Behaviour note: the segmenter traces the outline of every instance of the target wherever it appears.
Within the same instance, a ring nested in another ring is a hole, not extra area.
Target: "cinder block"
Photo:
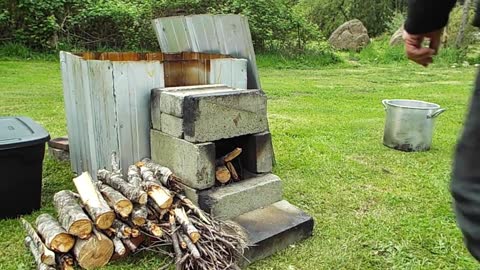
[[[161,131],[177,138],[183,138],[183,119],[168,114],[162,113],[161,114],[160,118],[161,126]]]
[[[242,265],[243,266],[271,255],[274,253],[284,249],[297,242],[312,236],[314,224],[313,218],[306,213],[291,204],[286,200],[282,200],[266,207],[243,214],[233,219],[236,222],[244,228],[249,238],[249,248],[245,250],[244,256],[248,261],[245,260]]]
[[[245,152],[247,155],[242,159],[245,163],[246,169],[254,173],[267,173],[272,172],[273,162],[273,148],[271,136],[270,132],[266,131],[267,132],[258,133],[248,137],[247,148]]]
[[[196,144],[185,141],[156,130],[151,130],[151,156],[153,160],[169,168],[184,181],[184,184],[196,189],[206,189],[212,187],[215,181],[215,145],[212,143],[202,143]]]
[[[198,201],[200,208],[221,219],[229,219],[250,211],[269,205],[282,199],[282,186],[280,178],[277,175],[270,174],[240,181],[239,182],[200,192]]]
[[[173,90],[166,88],[162,90],[152,90],[155,91],[160,91],[159,101],[151,103],[159,104],[161,112],[183,119],[183,135],[185,139],[191,142],[205,142],[231,138],[245,135],[259,133],[268,130],[267,111],[267,97],[259,90],[235,90],[221,86],[209,87],[201,86],[196,88],[189,87],[184,90],[178,87]]]
[[[151,121],[151,128],[161,131],[161,121],[160,100],[160,95],[161,91],[155,91],[155,89],[151,91],[150,105]]]

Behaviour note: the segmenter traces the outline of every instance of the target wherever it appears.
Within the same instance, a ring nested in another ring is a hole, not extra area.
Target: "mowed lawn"
[[[269,118],[275,146],[277,165],[274,172],[284,180],[284,197],[313,216],[315,220],[314,236],[250,267],[254,269],[474,269],[479,267],[465,249],[452,212],[449,182],[453,149],[461,128],[475,73],[475,68],[461,68],[435,67],[426,69],[412,65],[392,66],[349,66],[326,67],[316,70],[276,70],[265,68],[260,70],[263,87],[269,98]],[[55,62],[14,61],[0,63],[0,115],[23,115],[30,116],[47,128],[53,137],[66,134],[66,130],[59,65]],[[384,114],[381,100],[387,98],[402,98],[423,100],[437,103],[449,109],[439,117],[431,151],[424,153],[405,153],[388,149],[382,145]],[[24,234],[18,220],[2,220],[0,224],[0,269],[33,269],[33,258],[22,245]],[[55,162],[47,158],[44,167],[43,209],[26,218],[32,221],[41,212],[53,212],[51,200],[55,191],[72,187],[69,165]],[[167,259],[145,253],[124,261],[113,263],[104,269],[155,269]],[[16,199],[23,200],[20,191]]]

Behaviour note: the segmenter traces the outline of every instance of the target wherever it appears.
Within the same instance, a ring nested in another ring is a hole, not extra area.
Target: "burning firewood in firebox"
[[[234,149],[234,150],[227,154],[216,160],[216,178],[221,184],[225,184],[229,182],[231,178],[235,181],[241,180],[240,179],[240,178],[235,167],[232,163],[233,160],[239,156],[242,152],[242,148],[236,148]]]

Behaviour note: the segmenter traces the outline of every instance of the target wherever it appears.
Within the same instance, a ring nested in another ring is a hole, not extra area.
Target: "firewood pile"
[[[243,252],[246,247],[246,237],[242,229],[233,223],[217,220],[201,210],[182,194],[181,181],[167,168],[153,162],[148,158],[129,166],[127,176],[122,175],[115,152],[112,156],[112,170],[100,169],[97,174],[98,181],[92,179],[89,173],[84,173],[73,179],[77,193],[64,189],[54,195],[54,203],[58,219],[48,214],[41,214],[36,220],[36,229],[23,218],[22,223],[27,233],[25,244],[34,256],[38,269],[73,269],[76,264],[85,269],[92,269],[104,266],[111,261],[133,255],[141,251],[148,251],[171,257],[176,269],[238,269],[238,262],[243,259]]]

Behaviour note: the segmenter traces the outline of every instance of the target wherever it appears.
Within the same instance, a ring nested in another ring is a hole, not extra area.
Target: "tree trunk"
[[[42,263],[49,265],[55,265],[55,253],[46,247],[44,243],[39,236],[36,231],[29,222],[22,218],[21,221],[25,230],[32,241],[30,241],[34,244],[33,249],[36,250],[36,254],[32,254],[35,256],[39,255],[38,256],[38,260]],[[30,249],[32,250],[31,244],[29,244]]]
[[[88,238],[92,231],[92,223],[88,216],[85,213],[82,208],[78,203],[76,195],[72,192],[67,190],[62,191],[58,192],[54,195],[54,202],[55,208],[58,214],[60,224],[67,230],[67,232],[78,237],[82,239]]]
[[[30,236],[26,236],[24,242],[25,246],[30,249],[31,252],[34,257],[35,261],[37,265],[37,270],[55,270],[55,268],[42,262],[42,258],[43,254],[41,250],[39,250]]]
[[[461,47],[464,40],[465,32],[468,23],[469,17],[469,13],[471,4],[471,0],[465,0],[463,6],[463,11],[461,24],[459,30],[456,41],[455,46],[457,49]]]
[[[140,187],[136,187],[133,185],[127,182],[122,178],[121,174],[115,172],[111,172],[103,169],[98,171],[97,176],[99,180],[107,184],[121,193],[132,202],[138,203],[143,205],[146,204],[148,196]]]
[[[87,211],[97,227],[100,229],[106,229],[110,227],[115,219],[115,213],[110,208],[105,200],[100,193],[98,189],[93,182],[92,178],[88,172],[84,172],[84,173],[77,177],[73,179],[75,185],[82,201]]]
[[[133,206],[131,201],[129,200],[118,191],[107,185],[103,184],[100,185],[100,190],[102,194],[106,200],[109,206],[114,209],[116,213],[117,213],[123,218],[127,218],[131,213],[133,209]]]
[[[84,240],[80,239],[78,240],[73,249],[73,252],[78,263],[82,268],[87,269],[93,269],[102,267],[106,265],[109,261],[114,251],[113,242],[106,236],[100,232],[94,229],[93,234],[90,238]]]
[[[65,253],[69,251],[74,245],[75,241],[74,237],[67,233],[66,231],[55,218],[48,214],[42,214],[36,218],[36,226],[39,233],[45,241],[47,247],[53,250],[58,252]]]

